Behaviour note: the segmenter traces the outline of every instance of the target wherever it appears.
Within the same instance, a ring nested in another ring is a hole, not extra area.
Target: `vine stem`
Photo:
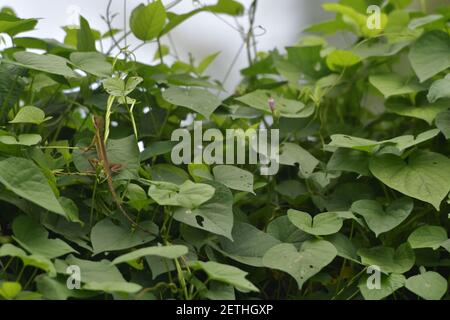
[[[364,268],[349,281],[340,291],[331,298],[331,300],[335,300],[340,294],[352,284],[353,284],[356,279],[364,272],[365,272],[366,268]]]

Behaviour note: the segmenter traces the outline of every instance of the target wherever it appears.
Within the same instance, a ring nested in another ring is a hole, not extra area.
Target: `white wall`
[[[201,13],[173,31],[171,35],[179,54],[182,58],[187,59],[189,51],[198,58],[217,51],[222,51],[221,55],[207,72],[219,80],[223,78],[242,42],[240,35],[228,25],[213,15],[206,13]],[[0,0],[0,6],[12,6],[19,16],[26,18],[37,17],[42,18],[35,31],[29,34],[40,37],[53,38],[62,41],[64,37],[64,31],[60,27],[76,22],[78,12],[90,21],[91,27],[103,31],[107,29],[105,23],[101,20],[100,15],[105,15],[107,0]],[[260,0],[256,20],[256,25],[262,25],[266,31],[264,35],[258,38],[258,48],[263,51],[276,47],[282,50],[285,46],[293,44],[298,40],[301,30],[312,22],[324,19],[320,6],[323,0]],[[246,57],[243,51],[236,65],[233,69],[226,86],[231,89],[239,79],[239,69],[246,66]],[[156,46],[149,44],[137,51],[138,59],[147,62],[151,62]],[[123,28],[123,0],[113,0],[112,11],[120,14],[115,19],[115,27]],[[189,11],[194,7],[191,0],[184,0],[172,10],[178,13]],[[147,0],[126,0],[128,13],[137,5]],[[129,39],[132,48],[140,43],[134,39]],[[221,16],[228,22],[234,25],[234,18]],[[242,3],[248,6],[252,0],[241,0]],[[238,20],[245,25],[247,21],[246,17]],[[203,3],[214,3],[214,0],[203,0]],[[163,43],[170,44],[166,38]],[[162,1],[167,4],[172,1]]]

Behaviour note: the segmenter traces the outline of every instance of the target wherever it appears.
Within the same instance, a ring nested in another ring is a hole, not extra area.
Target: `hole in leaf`
[[[204,222],[204,218],[198,215],[195,217],[195,218],[197,222],[197,224],[201,226],[202,227],[204,227],[203,222]]]

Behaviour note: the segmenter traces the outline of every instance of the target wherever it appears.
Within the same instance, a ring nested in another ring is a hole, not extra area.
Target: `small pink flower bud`
[[[273,113],[275,109],[275,101],[271,96],[268,100],[268,104],[271,111]]]

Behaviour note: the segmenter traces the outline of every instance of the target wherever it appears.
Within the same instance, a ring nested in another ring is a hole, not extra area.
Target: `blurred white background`
[[[239,33],[223,21],[236,25],[234,18],[222,15],[221,19],[209,13],[200,13],[178,27],[170,34],[180,57],[187,61],[189,52],[198,59],[215,52],[221,51],[220,56],[210,68],[207,73],[211,75],[216,79],[222,80],[242,43]],[[78,14],[82,15],[89,20],[91,27],[103,32],[107,31],[107,26],[100,16],[105,14],[108,0],[0,0],[0,6],[11,6],[21,18],[42,18],[38,24],[36,30],[26,35],[57,39],[63,41],[65,34],[61,27],[65,25],[78,23]],[[255,24],[263,26],[266,31],[264,35],[258,38],[258,50],[268,50],[275,47],[283,51],[284,47],[293,44],[298,41],[302,29],[314,22],[324,20],[325,16],[321,9],[321,4],[325,0],[259,0]],[[231,88],[240,80],[239,70],[248,64],[243,50],[231,72],[225,88]],[[114,21],[114,27],[123,28],[124,22],[124,0],[112,0],[111,12],[118,14]],[[149,44],[139,49],[136,53],[139,60],[151,64],[156,49],[154,44]],[[187,12],[196,7],[191,0],[183,0],[171,10],[177,13]],[[127,17],[133,8],[146,0],[126,0]],[[132,49],[136,47],[140,42],[132,37],[127,40]],[[247,17],[243,17],[238,20],[245,28],[248,24]],[[251,4],[252,0],[240,0],[247,7]],[[215,3],[215,0],[202,0],[206,4]],[[166,36],[161,42],[170,45],[169,41]],[[172,2],[164,0],[165,4]]]

